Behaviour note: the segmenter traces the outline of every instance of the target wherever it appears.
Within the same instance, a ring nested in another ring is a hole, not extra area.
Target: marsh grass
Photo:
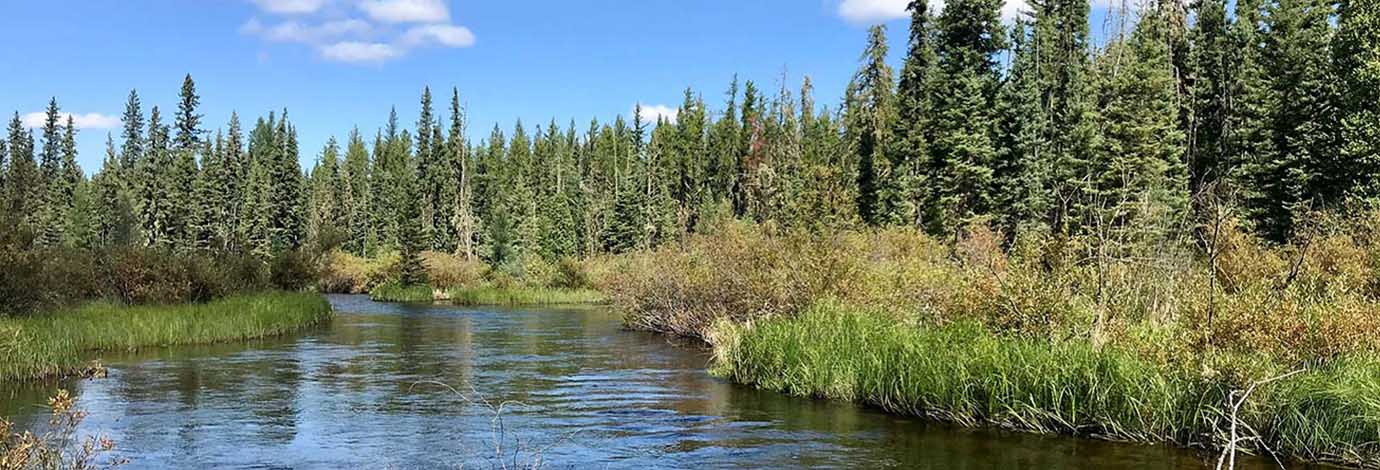
[[[586,289],[571,289],[520,287],[514,288],[481,287],[477,288],[455,288],[444,291],[451,302],[460,305],[502,305],[507,306],[530,305],[598,304],[606,302],[606,297],[597,291]]]
[[[75,374],[89,367],[82,354],[99,351],[130,351],[152,347],[234,341],[280,335],[325,321],[331,314],[331,307],[325,299],[314,293],[271,292],[233,296],[202,304],[127,306],[106,302],[93,303],[74,309],[20,318],[0,318],[0,382]]]
[[[398,302],[422,302],[445,301],[458,305],[478,306],[483,305],[495,305],[508,306],[531,305],[595,304],[605,302],[606,298],[599,292],[586,289],[572,289],[529,287],[496,287],[492,286],[470,287],[455,287],[444,289],[434,289],[428,286],[405,286],[395,283],[389,283],[378,287],[370,291],[370,298],[375,301]]]
[[[719,322],[709,337],[715,344],[715,373],[731,380],[794,395],[848,400],[876,406],[892,412],[927,417],[971,426],[990,425],[1022,430],[1144,442],[1170,442],[1188,446],[1218,448],[1223,444],[1226,415],[1223,410],[1230,387],[1188,365],[1147,360],[1132,351],[1111,347],[1098,348],[1086,341],[1055,341],[997,336],[973,321],[929,326],[898,322],[883,314],[824,301],[793,317],[765,319],[747,324]],[[1328,362],[1258,392],[1248,403],[1239,419],[1260,437],[1259,443],[1275,452],[1311,461],[1328,461],[1371,467],[1380,465],[1380,362],[1361,356]]]

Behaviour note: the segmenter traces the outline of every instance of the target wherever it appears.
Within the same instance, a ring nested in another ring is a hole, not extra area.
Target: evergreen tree
[[[1144,11],[1129,39],[1112,43],[1102,56],[1099,65],[1101,115],[1104,120],[1104,133],[1095,164],[1101,170],[1095,182],[1097,207],[1111,210],[1110,220],[1122,222],[1137,221],[1144,230],[1144,217],[1180,214],[1187,206],[1187,178],[1182,159],[1185,137],[1179,122],[1176,79],[1166,34],[1170,25],[1162,8],[1152,7]]]
[[[1209,184],[1224,182],[1233,165],[1230,160],[1229,137],[1229,125],[1233,93],[1232,82],[1237,64],[1234,60],[1235,47],[1231,35],[1231,25],[1227,18],[1227,0],[1197,0],[1194,5],[1196,21],[1191,34],[1192,44],[1190,67],[1192,76],[1191,103],[1193,120],[1189,129],[1187,162],[1190,177],[1189,192],[1196,195]]]
[[[17,111],[10,121],[8,127],[8,145],[10,165],[7,176],[7,193],[5,197],[5,207],[8,217],[3,222],[17,227],[21,233],[33,233],[38,227],[38,217],[41,213],[44,182],[35,161],[33,136],[31,132],[25,129]]]
[[[63,215],[63,222],[69,224],[69,228],[64,231],[69,235],[73,233],[70,223],[76,209],[78,188],[85,183],[85,174],[77,163],[76,130],[74,119],[71,115],[68,115],[63,131],[61,150],[62,156],[61,168],[58,183],[59,191],[58,196]],[[74,238],[68,236],[67,241],[76,242]]]
[[[886,62],[887,48],[884,26],[878,25],[871,28],[866,49],[862,55],[862,66],[853,77],[846,95],[845,130],[850,145],[857,158],[858,214],[864,223],[875,225],[881,222],[880,208],[882,183],[891,177],[887,162],[886,152],[891,142],[895,119],[895,109],[892,70]]]
[[[144,153],[144,119],[137,91],[131,89],[122,119],[123,125],[120,167],[129,170],[138,168],[138,163]],[[133,173],[129,176],[134,177]]]
[[[1380,3],[1364,0],[1343,0],[1340,4],[1340,16],[1337,35],[1334,42],[1334,58],[1345,94],[1342,98],[1341,138],[1340,165],[1349,180],[1344,183],[1347,187],[1354,187],[1353,195],[1370,199],[1380,198]]]
[[[65,195],[69,194],[63,177],[62,164],[62,130],[60,124],[59,107],[54,97],[46,108],[44,124],[42,130],[42,145],[39,168],[41,176],[42,186],[38,210],[39,225],[36,242],[41,245],[50,246],[60,244],[63,239],[63,227],[71,201]]]
[[[121,166],[121,158],[115,147],[113,136],[107,135],[107,152],[100,171],[92,179],[91,184],[93,188],[93,204],[90,211],[90,217],[93,228],[94,245],[103,247],[124,245],[134,242],[136,220],[129,196],[122,183],[124,170]]]
[[[897,95],[896,143],[893,147],[889,163],[894,170],[883,199],[889,217],[895,221],[917,227],[923,226],[929,186],[929,145],[931,128],[929,120],[933,111],[932,97],[937,60],[934,42],[934,33],[927,0],[912,0],[907,7],[911,15],[908,51],[902,70]]]
[[[1040,80],[1034,39],[1026,20],[1018,20],[1012,33],[1013,60],[1006,78],[998,93],[994,107],[996,122],[995,140],[997,155],[993,176],[996,190],[997,226],[1013,237],[1024,230],[1036,229],[1044,225],[1053,205],[1048,191],[1052,169],[1048,158],[1042,158],[1041,150],[1047,147],[1043,139],[1047,135],[1044,128],[1049,121],[1040,99]]]
[[[348,225],[349,234],[345,244],[345,251],[362,256],[367,255],[372,245],[368,243],[373,236],[371,228],[369,181],[369,157],[367,148],[357,128],[351,130],[346,150],[344,167],[342,173],[344,191],[341,203],[341,207]]]
[[[195,84],[189,73],[184,79],[179,95],[179,105],[174,118],[176,131],[176,135],[174,145],[177,150],[195,150],[200,148],[202,130],[199,128],[203,116],[196,113],[200,100],[195,88]]]
[[[1045,193],[1051,195],[1051,205],[1047,220],[1051,229],[1060,233],[1068,233],[1077,228],[1077,218],[1084,212],[1082,206],[1093,170],[1089,161],[1097,140],[1096,116],[1092,105],[1089,75],[1089,0],[1039,0],[1030,2],[1034,12],[1035,28],[1031,47],[1035,50],[1040,102],[1047,125],[1042,126],[1035,158],[1050,170]]]
[[[947,3],[938,20],[936,48],[938,59],[935,91],[932,96],[935,124],[929,180],[934,187],[934,194],[929,200],[931,206],[927,211],[931,230],[943,233],[978,215],[986,214],[992,207],[994,197],[993,172],[996,157],[991,132],[993,128],[992,104],[999,77],[995,54],[1004,47],[1000,16],[1001,0],[954,0]]]
[[[456,239],[456,250],[470,260],[477,255],[476,246],[481,228],[475,209],[473,199],[473,169],[467,140],[465,134],[467,129],[465,111],[461,106],[457,89],[453,88],[451,104],[451,124],[449,132],[449,140],[446,145],[453,185],[454,201],[452,205],[450,224]]]

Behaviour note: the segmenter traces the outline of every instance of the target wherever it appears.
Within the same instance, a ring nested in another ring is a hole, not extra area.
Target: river
[[[160,349],[132,354],[102,356],[110,372],[108,378],[0,387],[0,414],[27,429],[45,421],[44,398],[61,385],[78,395],[78,406],[90,412],[80,432],[105,434],[117,443],[117,454],[136,469],[201,468],[530,468],[536,462],[547,468],[676,468],[1135,469],[1207,468],[1207,455],[1165,446],[1135,445],[991,430],[971,430],[890,415],[852,404],[790,397],[723,382],[707,374],[708,353],[699,346],[648,333],[625,331],[616,315],[603,308],[508,309],[374,303],[361,296],[329,296],[338,314],[330,324],[285,337],[243,343]],[[1262,459],[1247,459],[1246,468],[1269,468]]]

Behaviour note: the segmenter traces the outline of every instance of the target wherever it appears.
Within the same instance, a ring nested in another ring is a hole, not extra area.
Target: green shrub
[[[301,291],[317,283],[319,274],[315,261],[311,255],[303,250],[294,250],[278,254],[272,260],[270,267],[270,277],[271,283],[275,288],[288,291]]]

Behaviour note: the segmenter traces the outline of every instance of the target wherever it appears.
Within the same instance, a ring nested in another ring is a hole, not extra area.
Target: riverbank
[[[0,318],[0,382],[28,380],[81,373],[90,367],[83,353],[106,351],[128,351],[161,346],[223,342],[277,336],[328,320],[332,314],[330,304],[317,293],[266,292],[262,293],[237,295],[205,303],[170,305],[125,306],[104,302],[91,303],[81,307],[26,317]]]
[[[594,290],[528,287],[503,288],[495,287],[487,287],[435,289],[429,286],[402,286],[391,282],[377,287],[369,291],[370,300],[390,302],[421,302],[444,301],[457,305],[475,306],[488,305],[510,306],[539,305],[599,304],[608,301],[604,295]]]
[[[789,394],[861,402],[890,411],[962,424],[1213,449],[1228,447],[1235,422],[1239,448],[1302,460],[1380,467],[1380,329],[1374,260],[1380,259],[1380,238],[1322,233],[1301,246],[1268,246],[1238,231],[1224,231],[1210,263],[1186,245],[1100,247],[1091,239],[1019,238],[1007,249],[997,234],[976,228],[947,243],[907,230],[832,234],[782,233],[750,226],[730,226],[720,233],[692,237],[684,247],[626,257],[601,284],[623,310],[628,327],[699,338],[714,347],[713,371],[731,380]],[[1230,395],[1241,402],[1237,412],[1227,403]]]

